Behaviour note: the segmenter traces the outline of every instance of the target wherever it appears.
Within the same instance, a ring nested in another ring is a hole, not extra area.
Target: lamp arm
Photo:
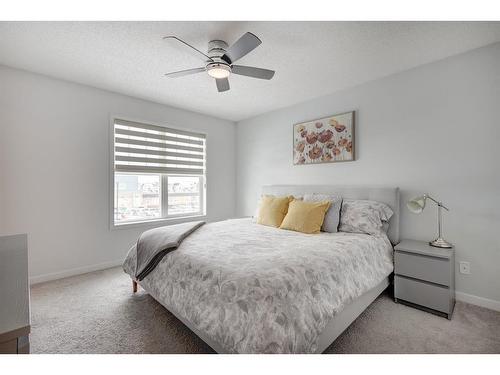
[[[441,207],[447,210],[448,211],[450,210],[440,202],[431,197],[430,195],[426,194],[425,193],[426,198],[431,200],[437,204],[439,208],[440,207]]]

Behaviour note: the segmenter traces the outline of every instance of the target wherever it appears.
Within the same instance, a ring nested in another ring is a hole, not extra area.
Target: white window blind
[[[129,121],[116,119],[114,123],[114,159],[115,171],[120,172],[173,174],[180,175],[204,175],[205,169],[205,144],[206,138],[204,134]]]

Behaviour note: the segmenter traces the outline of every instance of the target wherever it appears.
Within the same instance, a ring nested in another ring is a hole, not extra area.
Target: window
[[[167,176],[168,195],[167,212],[170,216],[177,215],[198,213],[202,210],[200,206],[201,202],[199,198],[202,183],[202,179],[198,176]]]
[[[205,135],[191,132],[152,125],[116,119],[113,124],[114,142],[114,187],[113,220],[116,225],[138,222],[203,215],[205,214]]]
[[[115,173],[115,194],[114,217],[115,223],[135,221],[142,221],[150,219],[159,219],[162,217],[161,194],[161,175],[135,174],[121,174]]]

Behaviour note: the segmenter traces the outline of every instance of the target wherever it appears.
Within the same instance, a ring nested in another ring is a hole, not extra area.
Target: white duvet
[[[384,234],[378,236],[346,233],[323,233],[310,235],[259,225],[248,219],[236,219],[207,224],[186,238],[178,249],[168,254],[141,283],[165,306],[169,306],[200,331],[228,352],[243,353],[315,353],[318,338],[330,320],[352,301],[377,285],[393,271],[392,246]],[[124,262],[124,271],[133,276],[135,269],[135,248],[132,248]]]

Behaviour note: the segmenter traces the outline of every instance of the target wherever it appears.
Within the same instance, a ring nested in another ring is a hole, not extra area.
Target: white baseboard
[[[30,285],[32,285],[40,283],[78,275],[114,267],[121,265],[123,263],[123,259],[119,260],[107,262],[98,264],[81,267],[70,269],[65,270],[57,272],[39,275],[34,276],[30,277]]]
[[[491,310],[500,311],[500,301],[498,301],[477,296],[461,292],[456,292],[456,299],[460,301],[491,309]]]

